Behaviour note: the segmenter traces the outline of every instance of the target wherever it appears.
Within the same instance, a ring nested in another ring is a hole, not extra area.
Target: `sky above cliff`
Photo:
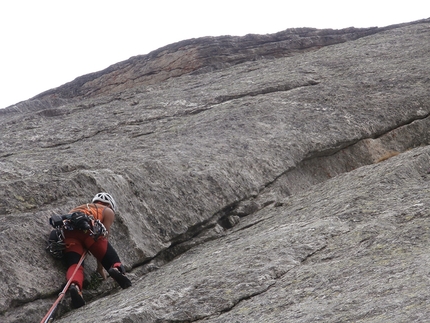
[[[146,54],[153,50],[181,40],[206,36],[261,34],[273,33],[296,27],[334,28],[385,26],[400,23],[409,22],[430,17],[430,1],[414,0],[405,1],[363,0],[354,4],[345,1],[321,0],[296,1],[280,0],[253,1],[231,0],[206,1],[200,0],[168,0],[162,1],[128,0],[116,1],[106,0],[77,0],[71,1],[49,0],[16,0],[0,2],[0,31],[1,47],[0,54],[1,82],[0,109],[9,106],[61,85],[83,75],[101,70],[113,64],[137,55]]]

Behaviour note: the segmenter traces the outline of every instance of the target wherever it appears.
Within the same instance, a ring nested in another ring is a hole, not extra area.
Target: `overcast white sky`
[[[1,82],[0,109],[30,98],[42,92],[61,85],[82,75],[101,70],[113,64],[178,41],[205,36],[260,34],[275,33],[289,28],[298,27],[333,28],[384,26],[413,21],[430,17],[430,0],[395,1],[391,0],[363,0],[359,1],[331,0],[246,0],[212,1],[200,0],[43,0],[2,0],[0,6],[0,50]]]

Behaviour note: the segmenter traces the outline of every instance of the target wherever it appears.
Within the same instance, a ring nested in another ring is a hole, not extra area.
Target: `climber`
[[[124,289],[131,286],[131,282],[125,275],[125,270],[121,262],[117,253],[108,241],[107,237],[114,219],[117,208],[115,201],[109,193],[99,193],[94,196],[92,202],[74,208],[69,212],[72,216],[71,220],[65,220],[63,228],[64,240],[65,247],[64,256],[68,268],[66,275],[67,280],[70,279],[82,255],[88,250],[97,260],[97,271],[103,279],[106,279],[106,274],[103,269],[104,268],[115,281]],[[85,302],[82,296],[82,292],[84,276],[84,269],[82,264],[78,269],[70,285],[69,290],[72,301],[72,307],[77,308],[83,306]]]

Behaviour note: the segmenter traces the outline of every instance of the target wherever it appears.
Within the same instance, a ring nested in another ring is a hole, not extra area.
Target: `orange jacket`
[[[99,204],[89,203],[87,203],[87,204],[79,206],[71,210],[70,213],[78,212],[82,212],[86,214],[91,217],[92,217],[93,220],[101,220],[99,221],[103,223],[103,212],[106,208],[107,207]]]

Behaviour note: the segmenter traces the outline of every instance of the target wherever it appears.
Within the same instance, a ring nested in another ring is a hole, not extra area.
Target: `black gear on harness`
[[[95,240],[96,240],[101,236],[106,237],[108,233],[108,232],[103,224],[100,220],[92,220],[92,234]]]
[[[91,226],[90,224],[91,220],[88,215],[82,212],[76,212],[71,214],[70,219],[70,225],[74,228],[72,229],[85,230],[91,230]]]
[[[62,228],[66,230],[91,230],[91,221],[90,217],[86,214],[82,212],[75,212],[71,214],[61,215],[52,215],[49,221],[51,225],[55,228]]]
[[[62,231],[60,228],[55,228],[57,229],[52,230],[48,239],[47,244],[46,250],[51,254],[51,256],[57,259],[61,259],[63,256],[63,251],[65,250],[66,246],[64,242],[64,239]]]
[[[99,220],[93,220],[93,218],[82,212],[75,212],[71,214],[61,215],[52,215],[49,221],[52,226],[57,229],[64,230],[76,230],[89,231],[91,236],[96,240],[101,236],[105,237],[108,233],[103,223]]]

